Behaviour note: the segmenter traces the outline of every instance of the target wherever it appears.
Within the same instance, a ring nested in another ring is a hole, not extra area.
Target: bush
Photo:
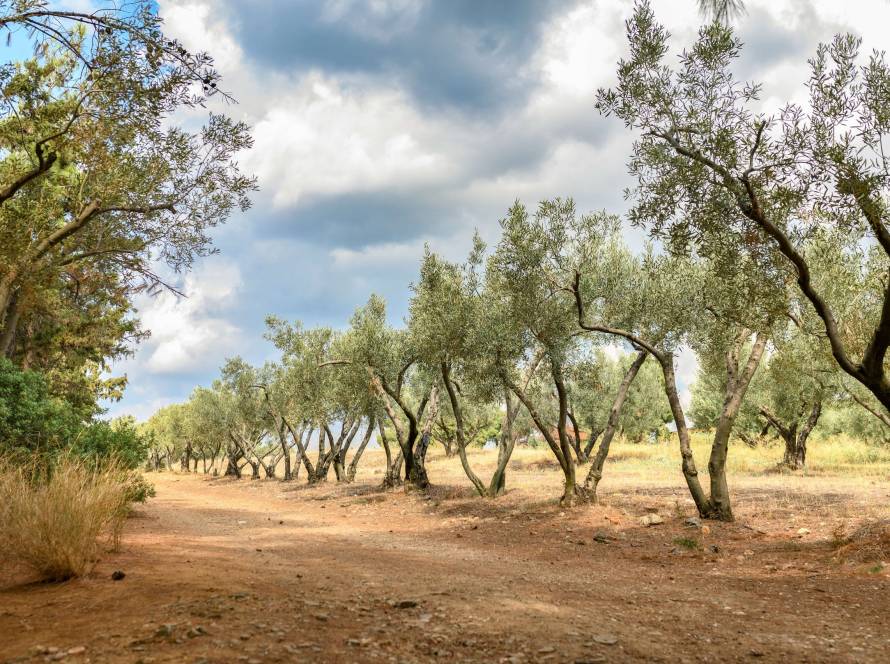
[[[138,433],[134,421],[125,419],[109,422],[93,419],[94,410],[76,406],[52,394],[46,379],[41,373],[20,370],[4,358],[0,358],[0,453],[9,459],[29,463],[36,457],[41,457],[50,464],[56,455],[67,454],[100,460],[113,458],[129,468],[136,468],[147,456],[148,446],[144,437]]]
[[[0,451],[10,454],[25,455],[57,448],[75,432],[83,419],[64,401],[51,395],[45,377],[39,373],[20,370],[5,358],[0,358]]]
[[[141,475],[134,475],[128,484],[128,502],[133,503],[145,503],[147,499],[156,495],[155,489],[153,485]]]
[[[47,580],[62,580],[87,574],[95,563],[104,543],[117,546],[130,503],[134,498],[135,474],[119,462],[96,464],[71,456],[63,456],[50,466],[38,465],[23,466],[4,461],[0,463],[0,553],[29,566]]]
[[[101,460],[112,458],[129,469],[133,469],[140,465],[147,457],[148,447],[145,437],[138,433],[134,422],[123,419],[112,422],[98,421],[81,428],[76,434],[66,452],[79,457]]]

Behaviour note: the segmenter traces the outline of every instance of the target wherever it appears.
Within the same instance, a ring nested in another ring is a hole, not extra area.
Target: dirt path
[[[585,507],[565,513],[551,503],[519,507],[508,499],[498,503],[378,492],[371,486],[305,488],[273,482],[232,482],[168,475],[155,478],[158,495],[129,522],[122,552],[106,555],[90,578],[59,585],[21,585],[24,578],[10,569],[0,575],[0,661],[148,662],[560,662],[685,661],[880,662],[890,653],[890,581],[887,576],[850,572],[831,562],[827,542],[797,543],[736,524],[714,526],[700,550],[688,551],[674,541],[690,534],[677,517],[658,527],[645,528],[613,508]],[[114,569],[126,572],[124,580],[111,581]],[[81,647],[86,652],[62,656],[67,650]]]

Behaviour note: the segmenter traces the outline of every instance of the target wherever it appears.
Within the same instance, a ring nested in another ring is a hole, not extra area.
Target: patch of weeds
[[[868,569],[869,573],[874,574],[878,574],[882,572],[884,568],[883,564],[878,564]]]
[[[684,537],[674,538],[673,543],[676,545],[685,548],[689,550],[697,550],[701,547],[698,541],[694,539]]]

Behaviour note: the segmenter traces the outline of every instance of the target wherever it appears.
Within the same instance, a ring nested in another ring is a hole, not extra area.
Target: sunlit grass
[[[104,544],[117,546],[132,497],[133,474],[113,461],[99,467],[77,458],[63,458],[50,467],[13,465],[0,460],[0,558],[11,559],[27,565],[47,580],[62,580],[88,573],[95,563]]]

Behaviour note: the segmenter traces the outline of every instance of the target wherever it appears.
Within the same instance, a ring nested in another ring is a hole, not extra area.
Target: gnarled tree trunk
[[[368,419],[366,430],[362,441],[356,450],[350,463],[347,469],[345,481],[349,483],[354,482],[356,475],[359,462],[372,436],[376,423],[375,418],[372,414]],[[344,462],[345,464],[345,455]]]
[[[602,440],[593,459],[585,481],[585,487],[590,493],[591,499],[595,502],[598,485],[602,477],[605,462],[608,456],[611,442],[617,430],[620,414],[632,383],[649,354],[646,350],[640,350],[636,358],[628,369],[620,384],[611,407]]]
[[[766,407],[761,407],[760,412],[772,425],[779,433],[785,444],[785,448],[782,465],[790,470],[800,470],[806,466],[807,445],[809,437],[818,422],[822,408],[822,400],[817,400],[812,405],[806,420],[802,424],[799,418],[787,425],[783,423],[770,411]]]

